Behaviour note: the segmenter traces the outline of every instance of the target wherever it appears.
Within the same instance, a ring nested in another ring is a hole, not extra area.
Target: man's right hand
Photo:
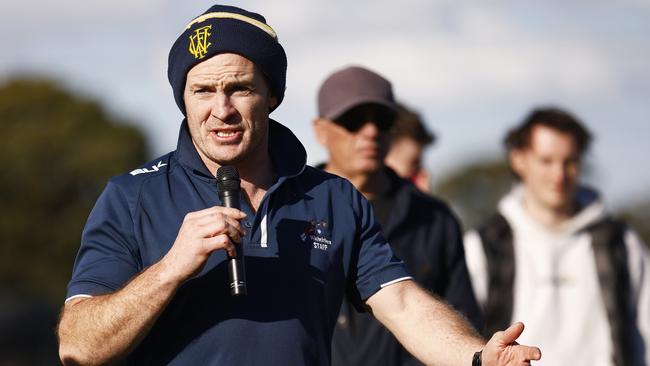
[[[71,300],[65,305],[58,329],[60,343],[59,354],[64,364],[107,364],[123,358],[138,345],[146,335],[171,299],[180,284],[199,272],[203,267],[212,252],[223,248],[231,255],[235,254],[234,243],[240,243],[244,232],[239,221],[247,215],[236,209],[217,206],[187,214],[180,228],[173,246],[163,258],[140,273],[121,289],[109,294]]]
[[[246,214],[238,209],[215,206],[202,210],[189,213],[185,216],[173,246],[161,261],[165,269],[165,273],[175,280],[182,282],[197,274],[204,266],[212,252],[222,249],[226,251],[229,256],[236,256],[236,251],[234,243],[241,243],[241,239],[245,232],[238,221],[245,218]]]

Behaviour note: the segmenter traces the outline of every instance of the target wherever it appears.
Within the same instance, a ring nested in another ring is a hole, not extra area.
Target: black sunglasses
[[[368,122],[374,123],[379,131],[386,132],[392,127],[396,118],[396,113],[387,107],[372,104],[370,105],[363,105],[355,107],[346,112],[338,118],[333,121],[351,132],[356,132],[364,125]]]

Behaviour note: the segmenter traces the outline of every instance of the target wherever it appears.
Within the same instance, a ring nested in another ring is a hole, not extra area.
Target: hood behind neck
[[[556,229],[551,231],[561,233],[572,234],[584,229],[593,224],[600,221],[608,216],[608,211],[603,201],[598,193],[594,190],[584,186],[579,186],[575,198],[578,209],[576,213],[560,226]],[[498,205],[498,210],[512,225],[532,225],[544,231],[550,231],[552,230],[542,225],[533,218],[526,209],[524,205],[524,196],[526,187],[522,184],[518,182],[500,201]]]

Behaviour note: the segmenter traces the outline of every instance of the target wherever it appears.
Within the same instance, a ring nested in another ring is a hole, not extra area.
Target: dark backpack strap
[[[614,364],[618,366],[632,365],[632,353],[629,346],[633,343],[630,327],[631,314],[629,305],[630,293],[630,278],[628,268],[627,251],[624,238],[626,228],[624,224],[611,218],[607,218],[585,229],[591,234],[595,262],[604,305],[610,326],[614,352],[613,357]]]
[[[496,332],[507,328],[511,322],[514,299],[513,294],[515,271],[514,248],[512,231],[509,224],[501,214],[497,213],[488,219],[486,223],[477,230],[481,239],[487,262],[488,280],[488,290],[487,301],[484,308],[485,324],[482,334],[488,339]]]

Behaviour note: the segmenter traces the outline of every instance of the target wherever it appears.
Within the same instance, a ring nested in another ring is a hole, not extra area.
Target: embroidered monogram
[[[207,53],[208,49],[212,43],[207,40],[211,35],[210,31],[213,25],[208,25],[203,27],[196,29],[190,37],[189,51],[196,59],[200,59],[204,57]]]

